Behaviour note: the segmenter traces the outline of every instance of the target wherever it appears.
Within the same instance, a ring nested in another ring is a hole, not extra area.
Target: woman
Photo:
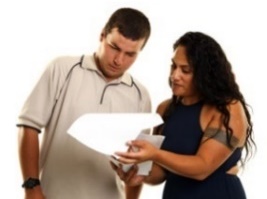
[[[146,141],[141,140],[137,140],[129,142],[129,146],[139,148],[138,152],[119,152],[115,154],[120,155],[120,161],[124,163],[137,163],[149,160],[154,162],[153,168],[150,175],[144,179],[146,183],[156,184],[166,180],[163,195],[163,199],[227,199],[242,199],[246,198],[245,192],[238,176],[234,175],[231,169],[235,167],[239,161],[243,164],[250,157],[254,143],[252,136],[252,124],[249,112],[244,98],[239,89],[229,63],[220,45],[212,38],[200,32],[188,32],[175,42],[169,81],[173,92],[173,97],[161,103],[158,107],[157,111],[163,118],[165,122],[163,126],[158,128],[156,132],[164,135],[165,139],[161,149],[158,149]],[[245,160],[241,159],[243,147],[246,153]]]

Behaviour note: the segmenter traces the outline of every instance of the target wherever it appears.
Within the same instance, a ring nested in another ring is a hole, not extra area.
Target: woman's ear
[[[104,31],[105,30],[102,30],[100,36],[100,41],[101,43],[106,35]]]

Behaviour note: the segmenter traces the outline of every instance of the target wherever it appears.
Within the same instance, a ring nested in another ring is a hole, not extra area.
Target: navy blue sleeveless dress
[[[195,180],[190,178],[183,177],[167,171],[166,181],[163,193],[163,199],[245,199],[246,197],[243,187],[238,176],[226,174],[226,171],[236,164],[241,157],[241,149],[236,149],[232,155],[212,174],[209,177],[202,181]],[[187,106],[178,103],[174,110],[170,115],[164,126],[163,133],[166,136],[161,148],[175,153],[193,155],[197,152],[203,133],[200,126],[200,113],[204,103],[199,102],[195,104]]]

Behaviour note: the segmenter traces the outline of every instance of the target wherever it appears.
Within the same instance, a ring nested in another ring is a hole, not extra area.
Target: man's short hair
[[[118,28],[119,33],[120,33],[125,37],[134,41],[145,38],[145,41],[143,47],[144,47],[150,35],[151,30],[150,23],[147,17],[141,12],[135,9],[131,8],[121,8],[117,10],[112,14],[104,27],[104,32],[102,32],[106,35],[109,34],[112,30],[114,28]]]

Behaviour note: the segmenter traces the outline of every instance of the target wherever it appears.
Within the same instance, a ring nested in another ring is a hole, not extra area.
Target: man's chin
[[[123,75],[121,74],[117,74],[111,73],[113,74],[109,73],[105,73],[107,74],[104,74],[104,76],[107,80],[111,81],[117,79]]]

